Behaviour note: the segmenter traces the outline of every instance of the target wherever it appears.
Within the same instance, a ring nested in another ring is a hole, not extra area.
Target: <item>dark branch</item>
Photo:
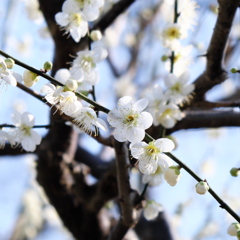
[[[236,11],[239,6],[240,0],[233,1],[225,0],[220,0],[219,3],[219,12],[217,20],[211,40],[210,44],[208,48],[206,56],[207,58],[207,64],[205,72],[196,79],[195,84],[195,94],[196,92],[195,100],[201,100],[206,92],[214,86],[224,81],[228,77],[222,66],[223,56],[224,52],[227,42],[229,34]]]
[[[122,0],[115,4],[114,4],[112,8],[95,24],[91,30],[95,30],[98,29],[102,31],[106,31],[104,30],[111,25],[117,17],[125,11],[135,0]]]
[[[186,129],[210,128],[227,127],[239,127],[240,125],[240,116],[239,112],[231,111],[211,111],[207,110],[205,111],[194,111],[186,112],[186,117],[175,125],[174,128],[168,130],[166,134],[169,134],[176,131]]]

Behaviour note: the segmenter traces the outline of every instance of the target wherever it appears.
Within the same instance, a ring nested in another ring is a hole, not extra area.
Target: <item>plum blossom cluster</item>
[[[100,14],[100,10],[99,10],[104,4],[104,0],[66,0],[63,4],[62,8],[62,12],[60,12],[55,15],[55,19],[58,25],[59,24],[65,31],[65,33],[69,33],[74,40],[75,42],[79,42],[81,38],[85,36],[87,34],[88,30],[88,21],[94,21],[98,18]]]
[[[15,127],[10,129],[8,132],[4,130],[0,130],[0,148],[4,148],[6,142],[8,141],[11,145],[12,147],[16,146],[21,145],[24,150],[30,152],[31,152],[35,151],[37,144],[38,146],[41,142],[41,137],[36,131],[32,129],[34,127],[35,121],[35,117],[31,114],[27,112],[25,112],[21,114],[17,112],[11,115],[12,122]]]
[[[164,93],[162,89],[159,85],[156,85],[146,93],[146,97],[148,98],[149,102],[148,106],[147,111],[149,111],[153,117],[153,122],[154,126],[162,125],[165,128],[173,128],[177,121],[182,120],[183,116],[179,107],[184,101],[188,101],[194,89],[194,85],[187,83],[189,79],[189,72],[185,72],[178,77],[173,74],[169,74],[164,78],[164,82],[167,88]]]
[[[169,61],[166,61],[170,58],[173,57],[172,61],[174,62],[174,73],[178,76],[184,72],[188,67],[192,60],[190,53],[193,47],[192,45],[182,46],[181,41],[187,38],[189,30],[193,29],[193,25],[197,24],[196,23],[197,17],[197,10],[198,6],[196,2],[191,0],[178,0],[177,8],[177,12],[174,12],[174,1],[170,0],[165,0],[162,6],[162,10],[166,15],[165,19],[166,23],[162,30],[161,29],[160,37],[162,41],[163,46],[168,50],[162,59],[166,62],[166,67],[170,67]],[[174,52],[174,56],[171,56],[171,52]]]
[[[174,147],[174,144],[172,140],[165,138],[161,138],[151,142],[147,143],[142,141],[145,136],[145,130],[151,126],[153,121],[152,115],[144,110],[147,106],[148,100],[145,98],[136,101],[132,98],[128,96],[124,96],[118,100],[117,107],[109,112],[107,119],[110,125],[115,128],[113,135],[116,140],[122,142],[127,141],[127,140],[131,142],[130,147],[132,157],[136,158],[138,161],[138,166],[140,171],[145,175],[143,181],[152,185],[156,185],[161,182],[162,176],[161,176],[172,164],[172,160],[167,156],[162,153],[173,151]]]
[[[73,118],[75,123],[81,130],[90,134],[94,132],[96,136],[98,132],[98,127],[106,131],[107,127],[106,123],[101,119],[97,117],[96,112],[89,106],[83,106],[83,105],[75,94],[75,92],[81,92],[86,93],[98,82],[99,78],[99,74],[96,68],[97,63],[98,63],[107,57],[107,51],[100,47],[98,47],[90,51],[88,50],[78,52],[77,56],[74,60],[70,69],[59,69],[55,75],[55,79],[64,86],[56,86],[50,83],[44,85],[41,89],[41,93],[45,94],[45,98],[49,103],[53,105],[57,105],[63,113]]]

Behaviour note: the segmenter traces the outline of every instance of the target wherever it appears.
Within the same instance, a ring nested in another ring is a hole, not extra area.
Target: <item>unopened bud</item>
[[[8,59],[5,59],[5,62],[8,69],[12,69],[15,63],[16,62],[12,59],[10,58],[6,58]]]
[[[50,61],[46,61],[44,64],[44,69],[46,72],[51,70],[53,65]]]
[[[230,171],[230,173],[232,176],[237,177],[240,173],[240,169],[238,168],[232,168]]]
[[[230,71],[232,73],[237,73],[239,70],[236,68],[231,68]]]
[[[205,181],[201,181],[197,183],[195,187],[196,187],[196,192],[201,195],[203,195],[209,190],[209,186],[207,182]]]
[[[169,185],[174,186],[175,186],[180,179],[181,175],[180,171],[180,167],[178,166],[171,166],[165,171],[164,176],[164,178],[167,182]]]
[[[78,88],[78,84],[76,80],[72,79],[68,79],[70,80],[67,80],[66,84],[65,84],[68,89],[72,91],[74,91]]]
[[[32,72],[28,70],[25,70],[23,76],[23,78],[25,86],[30,87],[32,87],[38,80],[39,82],[39,76],[35,73]]]
[[[228,228],[227,233],[231,236],[237,236],[237,234],[240,230],[240,224],[238,223],[232,223]]]
[[[170,58],[169,57],[165,55],[164,55],[161,57],[161,61],[165,62],[166,61]]]
[[[92,40],[93,41],[98,41],[102,39],[102,35],[101,31],[97,30],[93,30],[92,32],[91,30],[90,37]]]

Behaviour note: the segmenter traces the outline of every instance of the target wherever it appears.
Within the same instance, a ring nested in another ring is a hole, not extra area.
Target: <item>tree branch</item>
[[[217,20],[211,40],[206,54],[207,60],[207,64],[205,72],[197,78],[195,82],[194,81],[195,87],[195,94],[196,92],[195,100],[201,100],[206,92],[214,86],[224,81],[227,77],[227,73],[223,70],[222,65],[224,51],[226,46],[233,19],[240,2],[239,0],[232,1],[226,0],[219,0],[219,12]]]
[[[117,177],[118,189],[119,195],[119,199],[121,211],[121,217],[118,223],[113,230],[111,236],[110,234],[109,240],[121,240],[127,232],[133,223],[133,200],[135,199],[136,195],[134,196],[135,191],[134,193],[131,189],[129,179],[129,152],[126,143],[120,143],[113,138],[112,138],[115,151],[116,155]]]
[[[213,111],[215,110],[209,111],[204,111],[199,110],[201,111],[188,111],[186,112],[186,116],[183,120],[178,122],[173,128],[167,130],[167,134],[169,134],[176,131],[186,129],[207,128],[229,127],[236,127],[240,126],[240,116],[239,112],[229,111]]]
[[[135,0],[122,0],[113,5],[113,6],[99,21],[95,24],[91,30],[95,30],[98,29],[102,31],[106,31],[104,30],[111,25],[117,17],[125,11]]]

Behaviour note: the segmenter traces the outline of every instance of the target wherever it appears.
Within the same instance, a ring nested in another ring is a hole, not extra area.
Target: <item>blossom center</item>
[[[148,146],[146,146],[146,150],[145,148],[147,154],[150,155],[155,155],[161,152],[160,151],[156,146],[155,146],[153,142],[150,142]]]
[[[21,130],[25,136],[31,136],[31,128],[33,128],[28,126],[24,124],[23,124],[20,129],[21,129]]]
[[[81,15],[78,13],[72,13],[70,17],[73,22],[75,22],[75,24],[79,26],[82,20]]]
[[[136,114],[131,114],[127,116],[126,115],[125,123],[132,124],[132,123],[135,124],[133,123],[137,120],[135,119],[139,116]]]
[[[171,87],[171,90],[177,92],[181,92],[181,85],[178,81],[176,84]]]
[[[167,109],[162,113],[162,117],[163,116],[171,115],[172,114],[172,110],[171,109]]]
[[[92,69],[96,67],[96,65],[93,61],[93,59],[89,56],[84,56],[81,62],[81,67],[85,69],[85,70],[89,72]]]
[[[179,29],[175,27],[172,27],[168,28],[165,32],[166,36],[170,39],[179,39],[181,37],[181,33]]]
[[[183,56],[179,53],[174,55],[174,59],[173,62],[175,63]]]

